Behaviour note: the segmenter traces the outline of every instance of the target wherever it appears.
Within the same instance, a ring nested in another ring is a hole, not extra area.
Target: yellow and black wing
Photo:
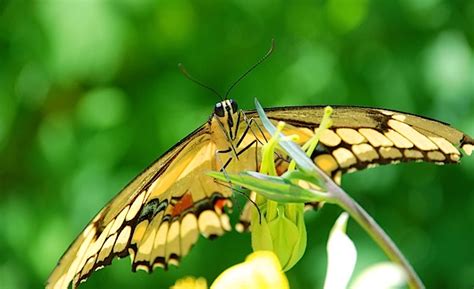
[[[437,164],[458,163],[462,155],[459,149],[462,148],[469,156],[474,148],[474,139],[445,123],[412,114],[389,110],[365,107],[343,106],[333,106],[331,117],[333,121],[332,127],[324,132],[321,136],[317,148],[310,158],[340,186],[342,174],[386,164],[395,164],[401,162],[432,162]],[[318,128],[323,116],[325,106],[302,106],[298,107],[289,107],[265,109],[267,116],[274,124],[283,120],[286,124],[283,131],[284,135],[297,135],[301,146],[314,135],[314,130]],[[236,226],[237,231],[245,231],[249,230],[252,204],[248,202],[244,208],[240,217],[240,221]],[[279,159],[277,163],[277,172],[285,172],[288,165],[287,159]],[[262,126],[255,111],[245,111],[246,118],[255,120],[258,125]],[[319,204],[308,203],[308,208],[314,207]]]
[[[230,229],[229,219],[223,208],[231,206],[229,189],[219,185],[206,175],[207,171],[218,169],[215,156],[217,149],[212,137],[210,126],[206,124],[188,136],[162,156],[128,185],[108,204],[104,207],[77,238],[63,256],[48,279],[47,288],[67,288],[71,282],[74,288],[93,272],[111,263],[115,257],[131,256],[133,270],[141,269],[151,272],[155,266],[165,267],[169,264],[177,265],[182,257],[186,255],[200,234],[210,238],[221,235]],[[317,164],[338,182],[343,173],[383,164],[405,161],[425,161],[439,163],[454,163],[459,161],[461,156],[459,148],[463,148],[468,155],[472,151],[474,142],[470,137],[444,123],[405,113],[371,108],[349,107],[335,107],[332,115],[333,126],[321,136],[320,143],[312,157]],[[302,143],[311,137],[322,118],[324,106],[294,107],[270,109],[266,111],[270,120],[287,122],[284,133],[299,135]],[[230,166],[234,169],[255,167],[255,154],[248,153],[245,158],[241,157]],[[243,146],[256,141],[256,134],[247,132],[239,143]],[[259,125],[258,115],[253,111],[244,113]],[[240,132],[246,131],[247,123],[242,121]],[[284,170],[286,162],[282,162],[280,170]]]
[[[462,155],[459,149],[462,148],[469,156],[474,148],[474,139],[445,123],[416,115],[395,111],[374,108],[345,106],[334,106],[331,117],[333,121],[332,127],[323,133],[318,146],[312,157],[316,164],[338,181],[341,174],[379,165],[402,162],[421,161],[442,164],[459,162]],[[287,122],[288,126],[286,130],[286,134],[297,134],[303,142],[314,133],[314,129],[318,127],[323,115],[324,106],[304,106],[267,109],[266,113],[270,120]],[[255,111],[245,113],[249,118],[257,118]]]
[[[47,281],[46,288],[68,288],[71,282],[74,288],[81,282],[88,278],[91,273],[111,263],[115,257],[131,256],[133,270],[141,269],[150,272],[156,266],[165,267],[169,264],[178,264],[182,256],[186,255],[201,234],[209,238],[218,236],[231,229],[229,219],[223,210],[225,206],[230,206],[229,196],[231,192],[218,185],[205,175],[206,171],[215,170],[215,145],[212,141],[208,125],[204,125],[177,144],[131,182],[113,199],[103,208],[76,239],[63,256]]]

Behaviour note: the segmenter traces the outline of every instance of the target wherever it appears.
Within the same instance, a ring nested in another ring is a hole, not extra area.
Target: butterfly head
[[[230,139],[234,139],[233,128],[238,125],[239,119],[239,110],[238,105],[236,101],[232,99],[227,99],[215,104],[213,116],[217,119],[229,134]]]
[[[227,116],[225,115],[231,115],[237,112],[238,112],[238,106],[235,100],[231,99],[227,99],[217,103],[216,104],[214,108],[214,114],[216,117],[223,118]]]

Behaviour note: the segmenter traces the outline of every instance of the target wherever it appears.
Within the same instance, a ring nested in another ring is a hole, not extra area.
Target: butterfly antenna
[[[232,89],[244,78],[253,70],[263,62],[271,55],[273,51],[275,46],[274,41],[274,39],[272,39],[271,46],[268,52],[256,63],[251,67],[243,74],[230,86],[225,95],[225,99],[227,99],[228,96]]]
[[[178,66],[182,74],[187,78],[198,85],[209,90],[219,97],[221,100],[222,102],[224,99],[220,93],[219,93],[213,88],[201,82],[192,76],[191,76],[182,63],[179,63]]]

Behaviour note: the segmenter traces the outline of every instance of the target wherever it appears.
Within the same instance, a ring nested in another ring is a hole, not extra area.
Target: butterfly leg
[[[236,145],[228,148],[224,150],[217,150],[215,156],[216,160],[220,160],[220,162],[224,164],[220,170],[225,172],[225,169],[230,163],[234,158],[233,156],[229,156],[227,160],[224,163],[219,155],[225,154],[234,153],[237,160],[239,159],[239,156],[250,148],[255,145],[256,146],[255,155],[255,159],[257,164],[258,156],[258,143],[261,142],[255,134],[251,128],[252,124],[256,125],[252,118],[247,124],[247,126],[245,130],[238,140]],[[242,143],[249,131],[256,137],[248,144],[240,150],[238,148]]]
[[[243,118],[244,120],[247,124],[247,126],[241,137],[237,143],[236,146],[238,148],[242,142],[249,131],[252,132],[253,135],[257,141],[257,146],[255,152],[255,159],[256,165],[255,167],[257,171],[258,165],[258,157],[257,159],[258,151],[258,144],[263,145],[263,144],[268,142],[268,140],[260,125],[257,123],[255,118],[247,118],[244,112],[242,112]],[[285,159],[282,155],[275,151],[276,159]],[[262,140],[256,134],[260,134],[264,141],[262,143]]]
[[[215,153],[215,157],[217,164],[218,169],[220,167],[219,171],[226,173],[225,172],[225,168],[229,165],[233,158],[233,155],[229,156],[225,162],[224,161],[221,156],[224,154],[225,155],[229,155],[229,153],[233,152],[233,149],[230,147],[224,150],[216,150]]]
[[[248,119],[243,111],[241,113],[245,122],[247,125],[244,132],[243,133],[236,145],[236,147],[240,147],[239,146],[244,139],[248,132],[251,131],[257,141],[261,144],[268,142],[266,138],[264,133],[261,128],[256,122],[254,118],[252,118]],[[258,131],[265,141],[263,143],[259,138],[257,133],[254,129],[258,130]],[[236,130],[235,135],[237,136],[238,134],[239,126],[238,124]]]

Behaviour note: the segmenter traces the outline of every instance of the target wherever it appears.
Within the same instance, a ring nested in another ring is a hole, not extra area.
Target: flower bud
[[[252,230],[252,246],[254,251],[263,250],[269,250],[276,254],[284,271],[291,269],[303,255],[306,247],[307,236],[304,221],[304,204],[279,204],[268,199],[262,207],[259,204],[261,216],[255,209],[252,215]]]

